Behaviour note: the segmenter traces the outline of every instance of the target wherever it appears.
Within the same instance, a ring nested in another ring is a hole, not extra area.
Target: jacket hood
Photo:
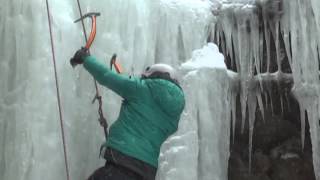
[[[184,108],[185,104],[185,100],[183,90],[175,84],[167,80],[159,79],[146,79],[147,86],[148,86],[154,100],[157,103],[164,113],[171,117],[179,117]]]

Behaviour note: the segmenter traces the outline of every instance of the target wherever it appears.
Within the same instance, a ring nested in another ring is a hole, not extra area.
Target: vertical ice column
[[[302,142],[304,139],[304,117],[306,113],[307,115],[310,127],[310,131],[312,143],[314,169],[316,178],[318,180],[320,179],[320,126],[319,122],[320,118],[319,110],[320,104],[320,91],[319,68],[319,60],[320,62],[319,49],[320,45],[319,36],[320,31],[319,28],[319,3],[311,0],[303,1],[296,0],[294,1],[284,1],[284,15],[281,22],[283,31],[285,38],[287,51],[291,53],[291,64],[294,82],[294,86],[292,90],[293,93],[298,100],[300,105],[302,132]],[[287,45],[291,43],[289,47]]]
[[[254,76],[261,73],[262,69],[263,45],[262,41],[263,39],[259,27],[259,17],[255,14],[256,10],[256,6],[253,5],[253,2],[242,1],[238,4],[225,4],[221,7],[218,18],[218,22],[216,26],[216,38],[223,50],[225,55],[230,57],[231,61],[231,69],[237,72],[237,74],[240,86],[236,93],[240,94],[240,98],[242,117],[241,121],[242,121],[241,131],[243,132],[248,108],[249,130],[249,170],[251,167],[251,157],[253,133],[254,127],[256,106],[259,99],[259,108],[264,109],[263,105],[261,102],[261,91]]]
[[[0,75],[1,79],[0,94],[0,112],[1,116],[0,121],[0,179],[8,180],[15,179],[38,179],[34,176],[35,165],[40,173],[45,167],[55,163],[59,164],[62,159],[56,158],[48,160],[43,152],[52,148],[57,155],[61,152],[59,147],[51,148],[60,141],[54,132],[58,127],[56,122],[51,121],[47,121],[47,115],[55,112],[55,106],[50,103],[54,101],[51,97],[55,95],[52,81],[47,78],[46,73],[50,73],[49,61],[47,60],[49,49],[44,47],[49,45],[48,37],[44,32],[48,29],[41,23],[45,21],[45,11],[41,12],[36,12],[35,10],[45,9],[44,4],[34,1],[23,2],[21,1],[1,1],[0,16],[0,37],[1,41],[0,50]],[[48,137],[51,137],[51,141],[44,140],[41,133],[46,133]],[[52,114],[51,117],[57,117]],[[53,173],[57,172],[52,169]],[[41,178],[40,174],[36,174]]]
[[[163,147],[162,150],[165,156],[161,158],[161,165],[159,171],[161,175],[160,177],[165,176],[167,180],[174,180],[182,177],[187,180],[227,180],[227,175],[229,151],[231,109],[230,100],[231,102],[229,78],[225,69],[203,69],[191,72],[184,77],[183,82],[183,87],[185,91],[187,105],[182,119],[180,124],[178,133],[169,139]],[[175,146],[170,146],[166,144],[175,144]]]
[[[198,158],[199,162],[198,166],[199,174],[199,180],[226,180],[227,176],[229,152],[230,128],[231,111],[229,83],[229,78],[225,70],[217,69],[200,72],[198,73],[194,80],[199,82],[198,87],[206,87],[204,88],[198,88],[197,97],[199,106],[197,116],[198,122],[199,142],[199,151]]]
[[[159,166],[157,176],[157,180],[174,180],[178,179],[191,180],[198,180],[198,164],[200,163],[198,158],[199,148],[198,140],[199,132],[198,123],[199,119],[197,117],[199,111],[198,108],[198,96],[196,95],[198,92],[195,88],[196,83],[198,83],[194,81],[194,76],[189,75],[191,76],[185,77],[181,85],[184,90],[186,101],[185,109],[181,117],[179,124],[178,131],[163,144],[161,148],[161,152],[159,160]]]

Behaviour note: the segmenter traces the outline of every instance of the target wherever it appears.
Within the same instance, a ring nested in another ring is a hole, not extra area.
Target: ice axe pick
[[[91,30],[89,38],[86,43],[85,48],[88,49],[90,48],[95,38],[96,34],[96,17],[102,15],[98,12],[92,12],[85,14],[81,17],[73,22],[76,23],[80,21],[84,21],[82,20],[86,18],[91,18]]]

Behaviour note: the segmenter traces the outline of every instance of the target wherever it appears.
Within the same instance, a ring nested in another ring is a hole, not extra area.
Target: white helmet
[[[143,73],[142,72],[142,77],[143,77],[147,78],[152,76],[154,74],[158,72],[159,73],[166,73],[171,77],[169,78],[175,81],[177,81],[177,74],[174,68],[169,65],[165,64],[154,64],[154,65],[147,67]]]

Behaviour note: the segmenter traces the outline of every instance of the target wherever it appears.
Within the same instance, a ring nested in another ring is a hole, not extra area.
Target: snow
[[[183,69],[193,69],[206,68],[204,67],[211,68],[216,68],[227,69],[227,68],[224,61],[224,55],[220,53],[218,48],[216,44],[212,43],[209,43],[206,45],[201,49],[193,51],[192,57],[193,58],[188,61],[184,63],[181,65]]]

